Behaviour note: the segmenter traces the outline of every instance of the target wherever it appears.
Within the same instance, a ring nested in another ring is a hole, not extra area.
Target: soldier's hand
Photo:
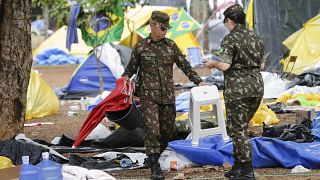
[[[217,62],[218,61],[214,61],[210,60],[208,61],[203,61],[205,66],[206,67],[210,69],[213,68],[215,68],[215,66]]]

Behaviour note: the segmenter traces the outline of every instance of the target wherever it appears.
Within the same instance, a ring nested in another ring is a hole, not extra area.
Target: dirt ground
[[[76,137],[80,128],[88,114],[87,112],[81,112],[79,116],[68,116],[68,107],[79,101],[61,101],[61,107],[57,113],[53,115],[41,118],[33,119],[26,122],[27,123],[42,122],[53,122],[53,125],[46,125],[31,127],[25,127],[26,136],[32,139],[41,139],[50,142],[55,138],[64,134],[72,138]],[[174,172],[165,172],[166,179],[224,179],[223,175],[225,170],[230,167],[206,166],[198,167],[188,168]],[[52,88],[61,87],[67,85],[71,77],[74,70],[76,69],[77,65],[65,65],[61,66],[33,67],[33,69],[39,70],[40,75]],[[265,180],[278,179],[284,180],[285,179],[291,180],[320,179],[320,170],[312,170],[308,173],[298,174],[292,174],[291,169],[279,168],[264,168],[254,169],[257,175],[257,179]],[[149,169],[143,168],[144,169],[113,171],[109,173],[118,179],[149,179]],[[181,71],[175,68],[174,78],[175,82],[183,83],[188,82],[188,80]],[[198,73],[203,76],[211,74],[211,71],[204,69],[197,69]]]

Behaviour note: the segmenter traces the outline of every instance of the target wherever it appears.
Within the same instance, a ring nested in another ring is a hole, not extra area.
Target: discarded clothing
[[[311,142],[315,141],[314,140],[313,136],[310,129],[312,120],[311,122],[311,120],[304,119],[301,124],[297,125],[298,124],[292,125],[288,125],[290,124],[285,125],[270,127],[269,127],[264,124],[263,125],[263,131],[262,136],[269,137],[277,138],[284,141],[292,141],[300,143]]]
[[[35,165],[35,164],[39,163],[42,156],[42,152],[46,152],[46,150],[40,146],[35,145],[22,140],[9,139],[11,140],[1,141],[0,142],[0,156],[4,156],[9,158],[15,166],[16,165],[21,165],[22,163],[22,155],[29,156],[30,165],[31,164]]]
[[[316,86],[320,86],[320,68],[315,68],[308,70],[299,75],[290,83],[288,85],[287,89],[294,87],[296,85],[312,87]]]
[[[104,159],[106,158],[100,157],[82,157],[75,155],[71,155],[70,158],[69,164],[72,165],[88,168],[86,169],[108,169],[121,167],[120,165],[120,161],[125,158],[128,159],[130,159],[130,157],[129,157],[124,154],[118,154],[116,158],[109,160]],[[137,162],[133,162],[131,159],[133,165],[132,166],[135,164],[137,164]]]
[[[89,180],[93,179],[98,180],[115,180],[115,178],[107,173],[100,170],[89,170],[85,168],[81,167],[75,166],[64,165],[62,168],[63,179],[66,180],[75,180],[73,179],[82,180]]]
[[[118,129],[114,131],[114,132],[104,139],[98,140],[96,140],[92,142],[91,147],[96,148],[115,148],[130,147],[128,146],[135,147],[142,147],[144,146],[145,132],[144,128],[139,127],[135,129],[130,131],[125,129],[121,127],[118,128]]]

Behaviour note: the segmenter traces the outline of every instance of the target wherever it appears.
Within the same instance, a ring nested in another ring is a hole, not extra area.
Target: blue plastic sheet
[[[317,141],[320,141],[320,112],[318,112],[317,116],[313,119],[311,133],[312,131],[312,135],[314,135],[314,139]]]
[[[190,91],[186,91],[188,92],[184,92],[180,94],[176,97],[176,112],[188,112],[189,110],[189,103],[190,95]]]
[[[297,165],[301,165],[307,168],[317,169],[320,168],[320,142],[304,143],[297,143],[289,141],[282,141],[274,138],[259,137],[251,139],[252,145],[252,150],[253,166],[257,168],[261,168],[282,166],[287,168],[291,168]],[[199,139],[199,146],[193,147],[190,140],[179,140],[170,142],[169,147],[188,158],[190,160],[201,165],[211,165],[222,166],[225,161],[234,165],[233,152],[233,145],[231,141],[226,143],[223,142],[221,135],[216,135],[212,136],[207,136]]]
[[[70,54],[69,54],[62,50],[57,48],[52,48],[42,51],[39,53],[37,55],[34,59],[36,63],[35,65],[53,65],[72,64],[80,64],[84,59],[84,57],[80,56],[74,56]]]

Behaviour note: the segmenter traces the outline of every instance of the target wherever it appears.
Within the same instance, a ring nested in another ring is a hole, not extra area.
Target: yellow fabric
[[[136,6],[138,7],[132,9],[125,13],[125,17],[124,30],[121,37],[121,41],[125,40],[127,38],[131,35],[131,32],[133,32],[141,27],[146,24],[149,20],[153,11],[156,10],[161,11],[166,13],[170,13],[177,10],[177,8],[169,6]],[[129,28],[130,26],[130,30]]]
[[[149,20],[151,16],[152,11],[156,10],[161,11],[167,13],[171,13],[175,11],[178,11],[178,8],[167,6],[146,6],[140,7],[140,6],[133,9],[132,9],[125,13],[125,21],[124,30],[122,35],[119,44],[129,47],[130,47],[130,38],[132,33],[133,35],[132,42],[132,46],[133,46],[137,43],[139,39],[137,34],[134,31],[140,28],[146,24]],[[174,39],[173,39],[184,55],[186,52],[187,47],[196,47],[200,46],[198,41],[195,39],[194,35],[190,32],[178,37]],[[133,33],[130,32],[133,31]],[[129,29],[130,26],[130,31]]]
[[[277,99],[276,101],[279,102],[284,102],[282,103],[287,104],[289,100],[294,101],[294,100],[298,100],[302,98],[306,100],[307,101],[311,101],[309,102],[314,101],[313,106],[320,107],[320,94],[317,94],[310,93],[306,94],[297,94],[293,95],[289,94],[285,94],[278,98]]]
[[[140,40],[141,40],[141,38],[137,33],[133,32],[132,35],[132,36],[129,36],[121,41],[119,44],[125,46],[132,48],[134,45],[135,44]],[[131,38],[132,37],[132,45],[130,44]]]
[[[186,49],[189,47],[199,47],[200,45],[198,41],[197,41],[192,33],[193,32],[190,32],[173,39],[184,55],[185,53],[186,55]]]
[[[287,47],[291,50],[289,55],[286,59],[281,61],[285,70],[291,56],[297,56],[296,62],[292,71],[292,73],[297,74],[297,75],[319,63],[320,57],[320,16],[319,14],[305,23],[302,29],[299,30],[287,38],[283,43]],[[290,69],[291,67],[290,63],[289,65]]]
[[[64,26],[62,27],[56,31],[48,38],[42,43],[33,51],[33,55],[35,56],[40,52],[47,49],[52,48],[58,48],[73,55],[87,55],[92,48],[92,47],[87,46],[83,40],[82,41],[82,37],[80,29],[77,29],[78,39],[79,42],[77,44],[73,44],[71,45],[71,49],[70,53],[69,51],[66,47],[66,40],[67,30],[67,26]]]
[[[291,100],[292,95],[290,94],[283,94],[282,96],[277,98],[276,102],[283,102],[285,105],[290,98]]]
[[[252,117],[250,124],[251,122],[253,126],[261,126],[263,125],[263,121],[266,125],[270,125],[279,123],[279,119],[277,118],[275,113],[271,110],[262,102],[259,107],[253,118]]]
[[[183,114],[177,117],[176,116],[176,121],[185,120],[189,119],[188,118],[188,112],[187,112]]]
[[[42,117],[53,114],[59,109],[60,104],[58,99],[54,92],[38,74],[32,70],[30,76],[29,87],[28,85],[27,100],[26,119],[29,120],[29,119]]]
[[[255,0],[251,0],[249,3],[246,15],[246,20],[248,24],[248,28],[251,30],[253,30],[254,26],[254,12],[253,5],[254,7],[253,3],[254,3],[253,1]]]
[[[202,105],[200,108],[200,112],[203,112],[212,111],[213,108],[212,105]],[[185,113],[177,117],[176,116],[176,120],[187,120],[188,118],[188,112]]]
[[[0,156],[0,169],[9,168],[9,167],[13,167],[16,165],[13,165],[11,159],[8,158],[3,156]]]

